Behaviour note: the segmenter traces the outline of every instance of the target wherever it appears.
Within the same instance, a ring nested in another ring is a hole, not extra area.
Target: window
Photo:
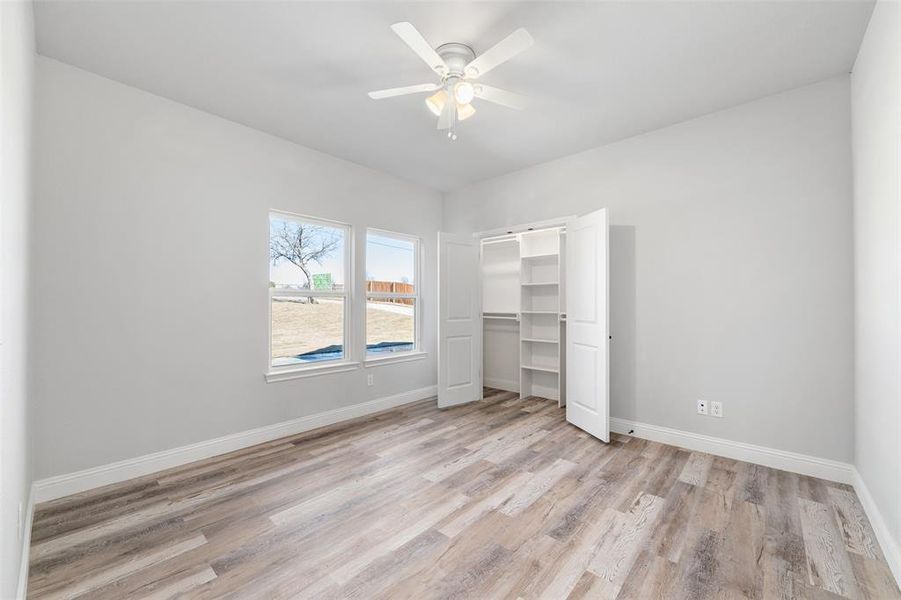
[[[340,361],[347,358],[349,311],[347,276],[350,272],[349,227],[345,225],[282,213],[272,212],[270,218],[270,367],[280,367],[315,364],[330,361]]]
[[[420,306],[419,297],[419,240],[412,237],[375,230],[368,230],[366,248],[366,341],[367,357],[371,359],[417,350],[419,345],[419,324],[416,312]]]

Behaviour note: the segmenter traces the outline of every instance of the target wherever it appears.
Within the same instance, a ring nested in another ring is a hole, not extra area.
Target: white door
[[[609,442],[609,361],[608,338],[608,225],[606,208],[574,219],[567,223],[566,238],[566,415],[568,421],[605,442]]]
[[[480,378],[480,346],[479,281],[478,242],[471,236],[467,236],[438,233],[439,326],[438,375],[438,407],[447,407],[480,399],[482,394]]]

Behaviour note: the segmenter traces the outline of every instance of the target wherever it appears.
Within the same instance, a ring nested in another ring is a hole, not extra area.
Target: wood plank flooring
[[[484,401],[443,411],[428,400],[352,422],[291,437],[38,506],[34,520],[28,593],[30,598],[382,598],[403,599],[448,598],[809,598],[901,598],[855,493],[847,486],[623,436],[605,445],[568,424],[556,403],[535,398],[520,401],[511,393],[488,390]]]

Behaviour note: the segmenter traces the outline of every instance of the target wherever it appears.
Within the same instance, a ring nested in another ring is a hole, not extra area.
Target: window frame
[[[344,276],[343,291],[325,290],[300,290],[268,287],[268,336],[266,382],[279,381],[331,372],[349,371],[357,368],[360,364],[355,355],[355,339],[353,325],[355,278],[353,266],[354,248],[354,233],[352,224],[275,209],[270,209],[267,213],[267,239],[271,238],[271,225],[273,217],[296,222],[305,223],[343,230],[344,236]],[[281,365],[272,365],[272,305],[274,296],[321,297],[342,298],[344,302],[343,317],[343,357],[313,362]],[[271,255],[268,263],[271,268]]]
[[[426,356],[421,347],[422,300],[421,296],[422,286],[421,270],[422,258],[422,242],[418,236],[377,228],[370,227],[365,230],[364,259],[364,279],[362,290],[364,305],[363,328],[363,349],[364,363],[368,365],[391,362],[400,362]],[[370,234],[406,242],[412,242],[414,262],[413,266],[414,290],[412,294],[389,292],[366,292],[366,273],[368,273],[368,239]],[[370,355],[368,348],[368,303],[370,298],[379,299],[407,298],[413,300],[414,333],[413,348],[407,351],[388,353],[384,356]]]

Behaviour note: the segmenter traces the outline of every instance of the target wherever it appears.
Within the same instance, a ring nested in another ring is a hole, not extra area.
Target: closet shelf
[[[517,244],[519,243],[515,236],[513,237],[507,237],[494,239],[484,240],[482,242],[483,245],[488,245],[511,244]]]
[[[557,286],[560,284],[555,281],[551,282],[523,282],[521,285],[524,287],[529,287],[550,286]]]
[[[540,311],[528,310],[524,310],[520,312],[522,313],[520,314],[526,314],[549,315],[557,315],[560,313],[557,311]]]
[[[521,368],[524,369],[559,374],[559,369],[555,368],[538,366],[526,365],[522,365]]]
[[[520,256],[523,261],[534,260],[538,260],[545,259],[543,260],[551,259],[555,259],[559,258],[559,253],[545,253],[547,254],[526,255]]]
[[[527,342],[535,343],[554,344],[558,344],[559,342],[558,340],[550,339],[533,338],[529,338],[523,337],[520,341]]]

